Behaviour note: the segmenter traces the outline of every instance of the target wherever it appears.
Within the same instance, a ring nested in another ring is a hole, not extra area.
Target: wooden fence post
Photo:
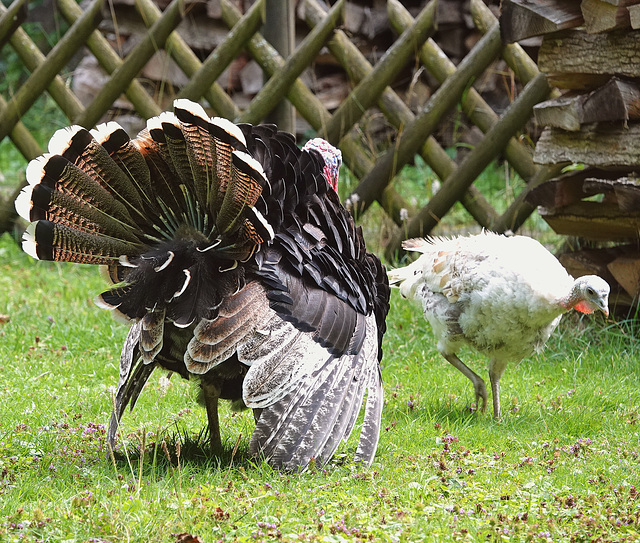
[[[262,121],[278,102],[286,95],[293,84],[306,67],[311,59],[315,58],[336,26],[338,20],[342,18],[345,0],[339,0],[331,9],[323,23],[314,28],[305,38],[298,48],[284,64],[269,80],[254,98],[249,106],[240,117],[240,122],[256,123]]]
[[[18,90],[5,107],[0,107],[0,117],[3,121],[0,127],[0,142],[11,132],[23,113],[27,111],[55,78],[59,70],[68,62],[78,49],[80,44],[84,44],[87,38],[96,27],[100,19],[103,0],[95,0],[83,15],[54,47],[47,57],[46,61],[39,65],[27,80]]]
[[[262,33],[265,38],[286,61],[295,50],[295,21],[294,12],[295,8],[293,0],[265,0],[266,8],[265,22]],[[295,110],[292,104],[283,98],[266,118],[267,122],[271,122],[275,124],[282,130],[295,133]],[[265,72],[265,84],[270,77]]]
[[[198,68],[192,72],[191,63],[195,69],[195,63],[178,62],[180,66],[189,66],[187,73],[191,78],[178,94],[178,98],[187,98],[195,101],[201,96],[205,97],[211,106],[217,113],[230,119],[235,119],[239,114],[239,110],[233,101],[223,90],[217,80],[224,71],[238,55],[258,29],[264,18],[264,0],[258,0],[253,5],[230,30],[223,42],[218,45]],[[182,43],[182,38],[175,36],[176,46],[180,40],[178,48],[187,50],[195,57],[187,45]],[[222,10],[228,10],[228,4],[222,1],[221,6]]]

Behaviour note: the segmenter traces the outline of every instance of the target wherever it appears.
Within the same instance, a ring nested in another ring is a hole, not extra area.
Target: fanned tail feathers
[[[273,465],[287,469],[303,469],[311,460],[323,465],[353,429],[365,397],[367,405],[356,458],[371,463],[380,430],[382,391],[378,364],[389,295],[387,279],[379,260],[366,252],[363,237],[325,177],[326,160],[317,148],[299,150],[294,137],[270,125],[235,124],[223,118],[210,118],[200,105],[182,99],[174,101],[174,110],[148,120],[146,128],[132,140],[121,126],[111,121],[89,131],[77,125],[57,131],[51,139],[47,153],[28,164],[27,184],[15,202],[17,212],[30,223],[23,237],[23,250],[38,259],[99,265],[111,288],[96,297],[96,303],[132,325],[121,353],[120,377],[107,439],[113,445],[118,424],[126,405],[133,405],[156,365],[186,377],[197,376],[207,385],[211,399],[243,399],[248,407],[263,410],[250,444],[250,453],[266,456]]]

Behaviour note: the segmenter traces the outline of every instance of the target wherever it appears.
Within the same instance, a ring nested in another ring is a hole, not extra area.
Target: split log
[[[571,132],[549,127],[545,128],[536,145],[534,156],[534,162],[545,164],[552,164],[566,162],[587,164],[599,167],[617,167],[636,168],[640,167],[640,148],[637,144],[640,133],[640,124],[631,124],[627,127],[603,125],[584,125],[580,131]]]
[[[609,82],[588,94],[566,95],[556,99],[549,100],[535,106],[534,111],[536,122],[542,126],[550,126],[564,130],[575,131],[580,130],[580,125],[597,122],[612,121],[625,121],[640,119],[640,86],[637,82],[624,81],[613,77]]]
[[[618,0],[614,2],[607,0],[581,0],[581,7],[585,23],[585,28],[588,33],[596,33],[607,32],[618,29],[625,29],[630,27],[630,15],[626,6],[637,3],[637,0]]]
[[[608,203],[600,203],[592,201],[581,201],[555,210],[542,207],[538,207],[539,214],[551,227],[557,234],[574,236],[597,241],[618,241],[636,239],[640,230],[640,209],[634,212],[622,211],[617,205]]]
[[[608,201],[615,202],[622,212],[633,212],[640,209],[640,179],[629,177],[624,177],[613,180],[609,179],[591,178],[584,179],[583,191],[587,194],[605,194]]]
[[[534,114],[536,122],[539,126],[548,126],[561,129],[568,131],[578,131],[582,123],[584,123],[583,108],[587,95],[583,94],[570,94],[542,102],[534,107]]]
[[[640,4],[638,4],[633,6],[629,6],[628,8],[630,16],[630,24],[632,29],[640,29]]]
[[[540,206],[550,209],[555,209],[575,203],[587,197],[602,193],[608,190],[616,190],[611,188],[620,182],[619,173],[611,170],[602,170],[595,168],[588,168],[583,170],[569,172],[548,181],[529,191],[526,197],[526,201],[533,206]],[[601,182],[599,186],[595,181]]]
[[[566,30],[556,34],[545,36],[539,51],[538,62],[539,69],[547,75],[551,84],[562,88],[589,89],[603,85],[612,75],[620,75],[630,77],[640,77],[640,63],[638,63],[638,52],[640,48],[640,31],[620,31],[603,34],[589,34],[581,30]]]
[[[637,299],[640,294],[640,253],[636,252],[635,256],[622,256],[615,259],[607,265],[608,269],[619,284],[632,298]]]
[[[533,2],[526,0],[503,0],[501,6],[500,24],[502,41],[506,43],[513,43],[531,37],[559,31],[560,30],[580,26],[583,22],[583,16],[578,3],[573,0],[548,0]]]
[[[628,246],[615,246],[617,247],[599,248],[586,248],[560,254],[558,258],[562,264],[572,276],[577,277],[590,274],[599,275],[611,285],[615,284],[615,279],[608,268],[608,264],[614,260],[624,255]]]

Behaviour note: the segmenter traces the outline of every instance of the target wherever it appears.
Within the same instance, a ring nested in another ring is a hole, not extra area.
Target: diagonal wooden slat
[[[421,112],[399,133],[395,145],[380,158],[375,166],[361,181],[354,191],[354,200],[358,202],[361,212],[364,212],[401,168],[410,161],[426,139],[435,129],[440,118],[457,103],[470,82],[493,61],[497,55],[501,44],[498,25],[482,38],[460,64],[456,73],[449,77],[431,97]]]
[[[477,90],[472,87],[461,97],[460,103],[464,114],[485,134],[500,118],[486,102]],[[456,67],[448,58],[442,49],[432,40],[428,40],[419,51],[420,59],[429,72],[441,83],[456,72]],[[519,175],[526,180],[533,176],[538,168],[533,162],[532,151],[512,137],[504,148],[505,157]],[[413,23],[413,18],[405,7],[397,0],[389,0],[390,23],[396,32],[400,32]]]
[[[460,165],[445,181],[441,190],[436,193],[425,207],[411,220],[402,236],[395,235],[389,242],[385,251],[387,258],[392,258],[401,251],[401,243],[404,237],[410,238],[420,236],[432,229],[455,203],[459,194],[468,188],[489,163],[504,146],[513,133],[522,126],[523,118],[527,119],[531,116],[534,105],[538,103],[548,95],[550,88],[546,78],[542,73],[531,80],[505,112],[501,118],[489,131],[481,142],[468,154]]]
[[[373,68],[363,55],[342,30],[336,30],[328,45],[330,51],[347,72],[352,80],[358,83],[372,72]],[[398,129],[413,121],[415,117],[411,110],[391,88],[387,87],[380,96],[377,105],[390,123]],[[426,163],[430,165],[442,180],[456,168],[456,164],[432,136],[429,136],[419,151]],[[392,185],[388,185],[378,201],[398,226],[405,224],[405,215],[412,216],[417,212],[394,190]],[[461,202],[480,225],[487,225],[497,218],[497,214],[479,191],[472,186]],[[305,4],[305,14],[307,21],[311,25],[323,18],[324,12],[314,0],[308,0]],[[368,172],[356,172],[360,177]]]
[[[43,150],[35,139],[23,123],[19,120],[15,125],[9,136],[16,147],[28,161],[42,154]],[[6,101],[0,96],[0,110],[6,106]]]
[[[429,36],[433,32],[437,0],[432,0],[421,12],[412,27],[406,30],[400,37],[389,49],[377,64],[372,72],[356,86],[346,99],[337,109],[327,127],[324,137],[336,146],[342,138],[362,116],[365,111],[375,103],[384,90],[396,77],[402,68],[406,65],[413,53]]]
[[[307,88],[298,77],[288,90],[287,99],[295,106],[297,110],[311,125],[315,130],[320,131],[326,126],[331,116],[318,97]],[[256,34],[249,42],[248,49],[251,55],[265,72],[271,76],[285,64],[285,60],[264,39],[260,34]],[[353,131],[341,141],[341,150],[347,166],[356,173],[369,171],[374,163],[357,142],[358,138]],[[229,0],[222,0],[223,5],[227,4],[228,10],[223,12],[223,18],[226,24],[231,28],[240,20],[241,14]]]
[[[113,49],[106,38],[96,29],[89,37],[86,44],[89,49],[98,61],[100,65],[108,74],[112,73],[122,65],[123,61]],[[127,97],[131,102],[138,113],[144,118],[149,118],[159,114],[161,109],[143,87],[140,82],[134,78],[125,92]],[[78,4],[73,0],[57,0],[60,11],[69,24],[73,24],[82,14],[82,10]]]
[[[263,0],[257,0],[246,14],[241,15],[230,0],[219,0],[225,21],[231,29],[228,35],[202,64],[175,29],[184,14],[184,0],[174,0],[163,14],[151,0],[135,0],[136,7],[151,30],[146,34],[143,47],[137,46],[123,61],[99,31],[93,31],[86,43],[112,78],[86,111],[58,75],[48,85],[49,92],[72,120],[91,127],[110,108],[113,101],[124,91],[141,117],[159,114],[160,108],[136,78],[141,68],[159,48],[163,48],[191,80],[178,96],[207,100],[215,112],[228,118],[258,122],[281,98],[286,97],[321,135],[337,134],[346,164],[362,180],[351,200],[360,199],[356,214],[366,208],[374,197],[399,226],[408,227],[421,213],[434,212],[428,206],[419,213],[411,209],[412,221],[406,222],[406,211],[411,208],[389,183],[394,171],[419,152],[449,189],[452,180],[466,184],[468,175],[492,152],[498,153],[489,142],[481,144],[473,166],[458,167],[430,134],[445,111],[458,101],[469,118],[486,133],[498,118],[471,87],[465,88],[471,77],[487,68],[477,64],[491,57],[495,44],[487,38],[483,54],[473,52],[457,69],[430,38],[415,39],[432,23],[421,29],[398,0],[387,0],[389,18],[401,35],[376,66],[371,66],[344,31],[335,28],[339,17],[334,20],[313,0],[300,0],[298,8],[306,13],[311,32],[292,56],[285,60],[256,31],[264,12]],[[298,77],[317,55],[321,44],[325,43],[356,85],[355,92],[341,105],[333,116]],[[459,94],[452,99],[435,94],[422,112],[416,116],[388,85],[387,75],[402,68],[417,50],[423,64],[442,84],[447,93]],[[245,46],[270,78],[243,115],[216,79],[237,55]],[[361,130],[357,123],[364,112],[375,105],[399,132],[394,147],[377,164],[363,146]],[[498,226],[516,223],[529,213],[521,192],[505,214],[499,218],[481,193],[471,184],[459,199],[482,226]],[[506,144],[505,156],[531,187],[543,178],[544,168],[533,166],[525,146],[513,139]],[[20,151],[30,155],[38,152],[24,133],[19,138],[15,135],[24,128],[17,124],[23,111],[13,112],[12,107],[29,105],[29,92],[20,89],[18,105],[14,96],[9,104],[0,103],[0,136],[7,118],[16,125],[10,136],[17,138]],[[515,45],[502,48],[503,56],[525,81],[536,76],[535,64]],[[52,60],[43,56],[27,38],[22,47],[23,64],[33,71],[46,72],[44,65]],[[77,19],[87,17],[73,0],[59,0],[60,9],[77,30]],[[472,11],[477,27],[494,23],[486,16],[489,11],[481,0],[471,0]],[[22,31],[2,15],[8,10],[0,5],[0,39],[3,32],[15,39]],[[435,0],[418,16],[417,21],[427,21],[426,12],[435,11]],[[15,0],[9,9],[19,11],[25,0]],[[368,183],[376,189],[370,194],[359,193]],[[343,0],[332,8],[332,14],[343,10]],[[466,82],[458,72],[466,68]],[[75,48],[81,43],[75,30]],[[315,9],[315,22],[309,15]],[[475,63],[473,70],[464,63]],[[518,161],[518,153],[527,160]]]
[[[286,96],[294,105],[302,116],[307,120],[320,118],[324,109],[322,102],[307,88],[298,77],[288,88]],[[261,34],[256,33],[247,44],[247,48],[250,54],[267,74],[271,76],[284,66],[285,62],[273,47],[265,40]],[[230,0],[220,0],[228,8],[222,11],[222,19],[231,30],[243,16]]]
[[[258,0],[238,21],[233,27],[227,36],[211,53],[203,63],[195,62],[181,58],[174,57],[179,66],[183,67],[190,80],[178,93],[178,97],[196,100],[203,96],[207,99],[210,105],[217,113],[230,119],[238,118],[239,110],[216,81],[223,72],[236,57],[249,40],[258,29],[264,18],[264,0]],[[171,42],[168,47],[172,53],[183,48],[182,42],[179,46]],[[228,2],[221,2],[222,11],[229,10]],[[174,34],[169,38],[183,41]],[[196,68],[191,74],[191,66]],[[184,47],[189,49],[185,43]]]
[[[267,82],[254,98],[248,108],[239,118],[239,122],[257,123],[263,120],[271,111],[294,82],[309,64],[318,54],[336,25],[338,21],[342,17],[344,9],[344,0],[339,0],[331,9],[321,24],[316,26],[304,39],[297,49],[280,69],[273,73]]]
[[[560,164],[539,166],[534,174],[526,179],[527,184],[505,211],[491,226],[496,231],[518,230],[524,222],[534,210],[533,206],[526,201],[526,196],[531,190],[547,180],[560,175],[564,165]],[[519,44],[504,44],[501,55],[507,64],[514,72],[519,80],[524,83],[528,82],[540,73],[535,63],[522,48]],[[481,32],[486,33],[490,27],[496,24],[497,19],[482,0],[471,0],[471,12],[477,27]],[[548,97],[555,97],[559,95],[558,89],[553,89]]]
[[[48,62],[45,56],[22,28],[17,28],[9,40],[10,45],[16,52],[24,65],[30,72],[34,72],[37,68],[46,62]],[[76,118],[82,113],[84,109],[82,104],[75,95],[69,88],[61,76],[56,75],[47,88],[48,92],[69,120],[73,121]],[[0,3],[0,14],[6,9]]]
[[[159,48],[163,46],[170,33],[174,30],[182,19],[184,14],[184,0],[173,0],[166,9],[162,18],[152,25],[142,41],[135,46],[121,65],[113,72],[109,81],[101,90],[87,108],[84,113],[76,122],[85,127],[93,127],[108,110],[113,102],[128,88],[131,82]]]
[[[5,45],[9,38],[20,26],[26,19],[28,14],[27,5],[27,0],[14,0],[8,8],[1,4],[0,5],[3,8],[0,12],[0,51],[4,45]]]
[[[3,121],[0,125],[0,141],[10,133],[23,114],[28,110],[56,76],[58,72],[66,65],[78,48],[78,44],[82,44],[96,27],[100,19],[103,0],[95,0],[91,5],[53,48],[47,57],[46,61],[40,64],[11,99],[6,106],[0,109],[0,117]]]

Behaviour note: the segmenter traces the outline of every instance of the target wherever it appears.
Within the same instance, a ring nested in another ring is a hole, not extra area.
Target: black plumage
[[[341,204],[327,177],[336,156],[327,154],[328,144],[299,149],[293,136],[268,125],[235,125],[221,118],[209,119],[199,105],[179,99],[171,112],[152,119],[134,141],[114,122],[90,131],[75,126],[56,133],[49,144],[49,153],[31,162],[27,170],[28,186],[16,201],[16,210],[30,222],[22,246],[35,258],[102,265],[113,286],[96,298],[98,305],[110,309],[132,325],[122,350],[116,402],[108,437],[113,445],[117,426],[127,405],[133,406],[155,366],[200,379],[208,415],[212,450],[218,454],[222,447],[217,411],[218,399],[240,400],[254,411],[257,420],[249,451],[282,469],[304,469],[312,460],[321,465],[331,458],[341,440],[348,438],[365,397],[367,402],[356,459],[370,463],[375,453],[380,429],[382,390],[379,366],[389,295],[388,281],[380,261],[366,250],[362,234]]]

